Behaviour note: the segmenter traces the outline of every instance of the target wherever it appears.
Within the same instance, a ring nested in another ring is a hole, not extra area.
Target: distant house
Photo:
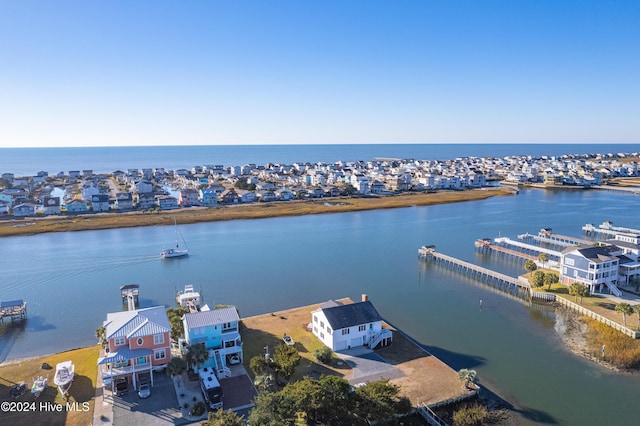
[[[19,204],[26,202],[28,196],[27,192],[21,189],[13,188],[9,188],[11,189],[6,189],[0,192],[0,200],[8,202],[10,208]]]
[[[142,180],[141,180],[135,184],[136,190],[139,194],[146,193],[151,193],[153,190],[153,184],[149,181],[145,179],[144,179]]]
[[[5,201],[0,200],[0,215],[8,215],[9,213],[9,203],[8,203]]]
[[[241,336],[239,332],[240,320],[237,309],[233,306],[209,310],[204,309],[199,312],[185,314],[182,319],[185,332],[185,338],[183,345],[203,344],[209,351],[210,356],[203,366],[216,369],[219,375],[224,376],[228,373],[227,369],[229,364],[242,362],[243,357]],[[236,358],[233,362],[231,357]]]
[[[243,203],[255,203],[257,199],[257,195],[255,192],[246,190],[240,190],[239,189],[238,194],[240,197],[240,201]]]
[[[13,209],[13,213],[14,217],[23,217],[34,216],[35,214],[35,205],[32,203],[23,203],[16,205]]]
[[[216,189],[212,188],[203,188],[199,190],[200,199],[200,203],[204,206],[214,206],[218,204],[218,193]]]
[[[56,215],[60,214],[60,197],[44,197],[43,204],[43,213],[46,215]]]
[[[116,194],[116,209],[120,211],[127,211],[133,209],[133,194],[130,192],[121,192]]]
[[[276,199],[276,195],[274,191],[270,190],[262,190],[264,191],[259,191],[257,194],[258,199],[263,202],[268,202],[275,201]]]
[[[109,211],[109,196],[106,194],[96,194],[91,196],[92,211],[96,212],[100,212]]]
[[[312,312],[312,332],[317,337],[328,347],[335,351],[345,350],[365,345],[373,349],[379,346],[386,346],[392,343],[392,331],[382,327],[382,319],[371,302],[363,295],[363,301],[358,303],[346,304],[331,300],[321,305],[319,309]]]
[[[156,201],[156,204],[163,210],[175,209],[179,207],[178,203],[178,199],[172,196],[163,195],[159,195],[155,197]]]
[[[228,188],[223,191],[220,195],[220,202],[224,204],[231,204],[238,203],[239,201],[239,197],[234,188]]]
[[[145,210],[155,207],[156,207],[156,202],[155,195],[151,192],[146,192],[144,193],[138,193],[138,209]]]
[[[148,379],[153,387],[154,372],[165,368],[171,359],[170,340],[171,328],[164,305],[148,308],[107,314],[107,318],[103,325],[107,342],[107,352],[104,357],[98,358],[99,371],[104,386],[111,386],[113,391],[117,379],[124,379],[136,389],[142,379]]]
[[[283,201],[287,201],[294,200],[295,198],[295,194],[291,191],[288,189],[285,188],[275,191],[277,199]]]
[[[67,202],[66,204],[66,208],[68,213],[84,213],[88,212],[88,204],[86,200],[78,199],[74,199],[72,200]]]
[[[184,207],[194,206],[198,204],[198,192],[192,189],[185,189],[181,190],[179,194],[178,205]]]
[[[561,282],[568,286],[575,282],[588,286],[590,293],[601,293],[606,289],[613,294],[618,295],[619,291],[616,285],[618,281],[618,273],[620,261],[623,254],[622,249],[614,245],[606,246],[586,246],[578,248],[570,247],[564,250],[561,257]]]

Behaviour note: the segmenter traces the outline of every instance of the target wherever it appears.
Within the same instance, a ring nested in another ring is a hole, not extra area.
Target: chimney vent
[[[368,301],[368,297],[366,293],[365,295],[364,292],[361,297],[361,301],[364,302]]]

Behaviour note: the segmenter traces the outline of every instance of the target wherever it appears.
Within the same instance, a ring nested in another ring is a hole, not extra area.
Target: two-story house
[[[620,292],[616,285],[618,282],[618,273],[620,258],[623,254],[621,249],[614,245],[609,245],[605,246],[586,246],[577,248],[573,247],[569,247],[562,252],[561,263],[561,282],[565,285],[571,285],[572,283],[577,282],[587,286],[590,293],[601,293],[607,288],[611,293],[619,296]]]
[[[227,365],[241,363],[243,357],[241,336],[239,332],[240,319],[236,308],[232,306],[210,310],[205,306],[201,311],[185,314],[182,319],[185,333],[185,339],[183,343],[187,345],[203,344],[210,354],[209,358],[202,367],[208,367],[216,369],[219,377],[226,377],[229,373]]]
[[[114,389],[116,380],[125,379],[135,389],[142,378],[148,378],[153,387],[153,372],[166,368],[171,358],[170,341],[171,326],[164,305],[148,308],[107,314],[107,319],[103,323],[107,343],[105,356],[98,359],[98,365],[104,386],[109,386]]]
[[[372,303],[363,295],[361,302],[348,304],[344,304],[340,302],[331,300],[321,305],[319,309],[312,312],[312,332],[317,337],[328,347],[335,351],[345,350],[360,346],[368,346],[371,350],[377,347],[388,346],[392,341],[392,331],[382,327],[382,319]]]

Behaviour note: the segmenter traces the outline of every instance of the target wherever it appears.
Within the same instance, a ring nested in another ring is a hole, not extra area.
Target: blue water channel
[[[351,213],[185,225],[180,226],[191,254],[188,258],[161,260],[158,252],[175,241],[173,227],[158,227],[48,234],[0,239],[3,256],[0,300],[20,298],[28,300],[28,321],[20,327],[0,327],[0,360],[45,354],[97,343],[93,334],[108,312],[122,309],[118,286],[135,283],[140,285],[141,306],[173,305],[175,292],[188,283],[201,290],[207,303],[235,304],[243,317],[345,297],[357,300],[366,292],[384,318],[405,331],[454,368],[475,368],[481,384],[515,405],[522,424],[563,424],[570,425],[633,424],[637,422],[637,393],[640,388],[640,377],[613,372],[568,352],[556,331],[556,313],[537,310],[495,292],[467,278],[419,260],[416,249],[425,244],[435,244],[438,251],[515,276],[524,271],[521,263],[477,253],[473,244],[477,238],[517,235],[550,227],[558,234],[581,236],[581,225],[612,220],[616,225],[640,228],[637,212],[640,197],[603,191],[563,191],[523,190],[518,195],[473,202]]]

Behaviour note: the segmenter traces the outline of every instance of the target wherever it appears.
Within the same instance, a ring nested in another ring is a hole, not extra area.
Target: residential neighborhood
[[[45,170],[33,176],[16,176],[9,171],[2,171],[0,178],[0,216],[21,217],[160,209],[169,210],[198,206],[205,207],[263,202],[270,202],[343,196],[367,196],[388,195],[411,191],[461,190],[506,184],[525,184],[590,188],[605,184],[614,177],[638,177],[637,153],[566,155],[559,157],[512,156],[503,158],[483,157],[464,157],[448,160],[382,159],[366,161],[337,161],[333,163],[247,164],[240,166],[208,165],[193,166],[189,169],[168,170],[161,167],[153,168],[118,170],[108,173],[96,173],[92,170],[60,172],[51,175]]]

